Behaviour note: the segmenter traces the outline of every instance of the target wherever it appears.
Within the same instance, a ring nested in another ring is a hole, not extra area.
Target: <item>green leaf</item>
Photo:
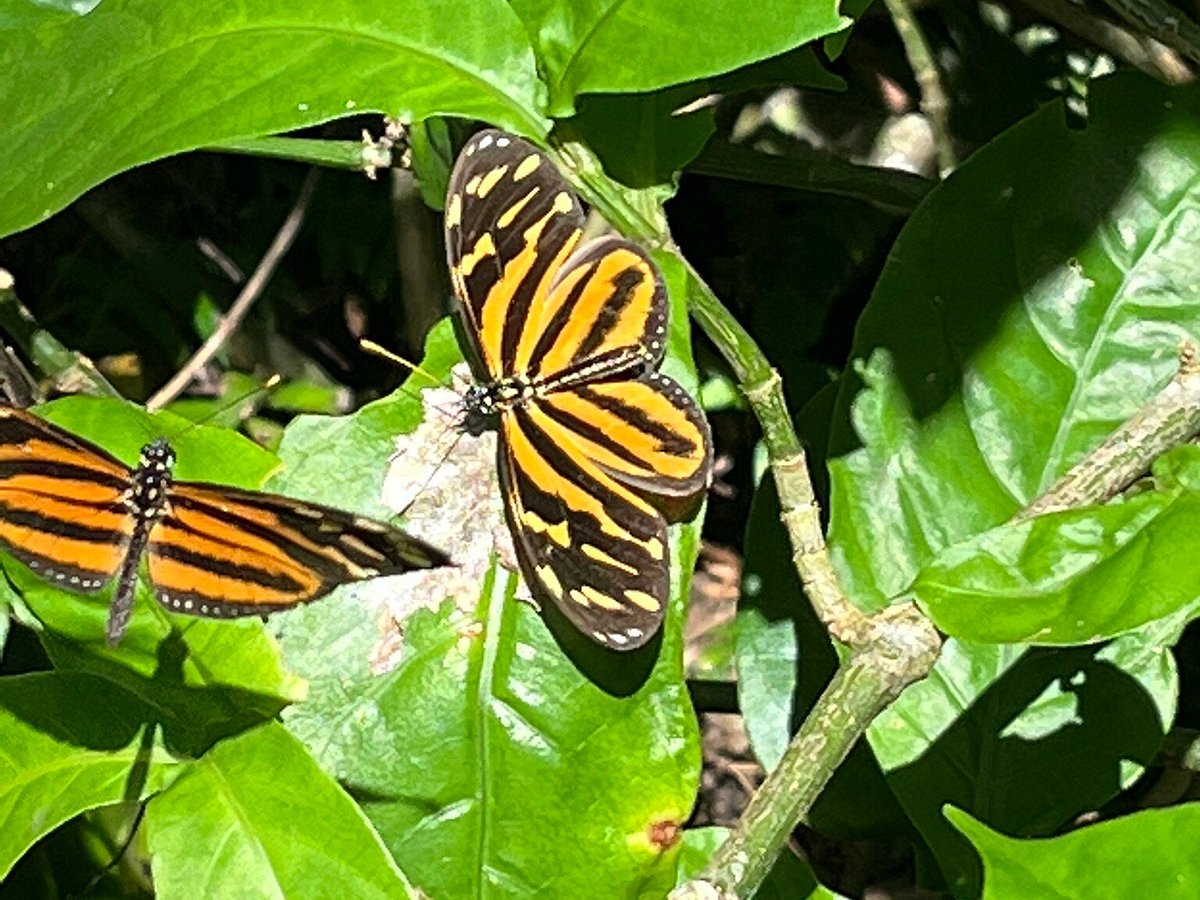
[[[695,6],[680,0],[662,0],[634,5],[611,0],[601,3],[572,0],[566,4],[541,0],[519,0],[512,5],[534,39],[541,70],[546,73],[551,95],[549,110],[554,117],[572,114],[577,95],[584,93],[649,91],[721,73],[773,56],[843,28],[848,23],[838,15],[836,2],[809,0],[803,3],[710,4],[699,16]]]
[[[107,0],[84,16],[65,16],[55,9],[0,23],[0,108],[9,138],[0,149],[0,168],[8,174],[0,191],[0,236],[34,225],[115,173],[165,156],[226,141],[312,126],[342,116],[372,111],[418,120],[434,114],[479,118],[528,136],[543,135],[542,94],[527,34],[509,6],[501,0],[461,3],[450,0],[422,0],[397,8],[369,0],[287,2],[270,0],[249,5],[222,0],[199,7],[183,0]]]
[[[929,196],[905,227],[859,325],[852,357],[869,360],[858,370],[863,380],[845,379],[831,444],[833,496],[830,530],[834,559],[854,600],[875,609],[900,593],[938,552],[1006,521],[1150,398],[1174,374],[1178,342],[1200,330],[1200,258],[1194,252],[1197,229],[1185,212],[1200,194],[1191,176],[1200,154],[1200,136],[1193,126],[1200,111],[1200,92],[1166,90],[1138,76],[1098,81],[1092,96],[1092,121],[1084,132],[1067,128],[1059,106],[1046,107],[981,150]],[[1036,152],[1037,167],[1021,165]]]
[[[587,144],[601,160],[608,175],[628,186],[639,189],[672,183],[675,175],[698,154],[714,131],[714,116],[712,106],[680,114],[679,109],[697,97],[697,86],[685,85],[679,88],[663,90],[648,94],[614,94],[592,95],[581,98],[578,114],[558,127]]]
[[[1200,804],[1188,803],[1177,807],[1145,810],[1113,820],[1094,824],[1052,839],[1022,840],[1003,835],[952,806],[945,810],[945,816],[972,842],[982,858],[985,874],[983,900],[1024,900],[1033,896],[1047,900],[1107,897],[1152,897],[1164,900],[1190,900],[1200,894],[1200,864],[1190,837],[1200,832]]]
[[[36,840],[79,813],[104,805],[145,798],[166,786],[184,766],[166,753],[154,731],[150,709],[131,694],[106,679],[84,674],[55,672],[0,678],[0,881]]]
[[[467,896],[491,892],[589,897],[601,883],[607,897],[661,895],[674,884],[678,845],[673,837],[691,810],[699,775],[698,735],[682,677],[681,636],[684,590],[676,590],[662,641],[627,655],[603,650],[563,623],[552,607],[539,613],[516,598],[517,579],[496,563],[497,543],[506,537],[495,479],[495,443],[450,430],[461,403],[459,395],[440,388],[425,396],[396,394],[333,426],[308,421],[292,427],[283,445],[284,483],[303,478],[303,487],[376,509],[406,490],[415,500],[389,502],[407,506],[406,528],[450,551],[456,567],[364,583],[340,598],[308,608],[281,622],[281,640],[289,663],[310,681],[310,699],[287,712],[284,722],[309,746],[325,768],[353,789],[406,874],[431,896]],[[672,574],[680,586],[697,550],[695,524],[672,530]],[[439,377],[457,353],[450,328],[442,326],[433,333],[423,367]],[[316,454],[341,460],[355,481],[313,477]],[[397,487],[397,471],[412,479]]]
[[[1101,649],[1031,650],[1006,645],[967,645],[950,640],[930,676],[910,688],[872,724],[867,737],[890,786],[931,851],[947,884],[958,897],[978,892],[978,859],[941,816],[941,807],[949,801],[1005,830],[1025,835],[1049,835],[1084,812],[1095,809],[1133,782],[1157,751],[1177,703],[1178,681],[1170,650],[1181,624],[1156,623],[1142,634],[1130,634]]]
[[[924,201],[902,232],[857,330],[852,357],[862,362],[844,379],[829,446],[831,554],[844,587],[861,607],[875,610],[904,595],[923,568],[943,554],[1004,523],[1156,393],[1173,376],[1179,340],[1200,332],[1200,259],[1192,207],[1200,197],[1193,172],[1200,161],[1200,91],[1164,89],[1138,76],[1121,76],[1095,83],[1088,129],[1071,130],[1058,106],[1046,107],[980,150]],[[1166,648],[1180,625],[1170,618],[1146,625],[1109,649],[1037,654],[1013,663],[1021,648],[951,644],[931,678],[911,688],[869,732],[870,743],[901,801],[931,847],[952,890],[969,891],[976,875],[968,847],[953,842],[931,809],[949,798],[1014,831],[1044,833],[1114,795],[1150,757],[1175,704],[1174,667]],[[1187,546],[1193,527],[1183,515],[1155,540]],[[1078,576],[1091,571],[1067,558],[1059,565]],[[1085,622],[1075,634],[1105,633],[1099,622]],[[1141,642],[1155,649],[1141,654],[1124,649]],[[1019,736],[1028,728],[1041,736],[1034,742]]]
[[[169,789],[148,803],[146,821],[157,897],[317,897],[392,898],[414,894],[356,804],[315,763],[301,744],[277,723],[269,723],[216,745]]]
[[[1200,496],[1178,482],[1109,506],[1068,511],[996,528],[945,550],[918,574],[912,593],[942,631],[961,638],[983,642],[1087,643],[1118,634],[1191,605],[1195,616],[1200,589],[1200,570],[1178,562],[1200,555]],[[1185,445],[1160,464],[1187,468],[1193,480],[1200,475],[1200,448]]]

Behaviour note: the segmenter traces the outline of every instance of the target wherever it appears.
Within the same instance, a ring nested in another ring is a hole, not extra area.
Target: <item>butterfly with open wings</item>
[[[0,406],[0,547],[43,578],[70,591],[91,593],[116,580],[107,626],[108,645],[118,644],[128,624],[143,554],[155,597],[171,611],[216,618],[262,615],[312,601],[348,582],[448,564],[447,555],[394,527],[339,510],[278,495],[172,479],[174,452],[162,438],[144,445],[137,467],[131,469],[106,451],[24,410]]]
[[[499,436],[498,464],[505,509],[522,572],[535,596],[552,600],[573,624],[598,643],[619,650],[635,649],[650,640],[662,624],[670,595],[667,525],[693,514],[711,479],[712,445],[708,425],[698,406],[679,384],[657,370],[666,351],[668,301],[663,279],[649,255],[634,243],[613,235],[582,243],[584,215],[580,202],[548,157],[531,144],[495,129],[475,135],[463,149],[451,174],[446,207],[446,242],[452,281],[461,310],[467,350],[477,381],[465,397],[467,431],[495,428]]]

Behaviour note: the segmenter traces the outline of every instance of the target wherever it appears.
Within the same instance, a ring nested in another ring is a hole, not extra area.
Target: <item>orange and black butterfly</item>
[[[498,464],[507,517],[523,574],[537,597],[549,597],[579,629],[604,646],[626,650],[645,644],[661,626],[670,594],[667,524],[693,512],[709,483],[712,455],[710,431],[702,412],[681,386],[657,370],[666,350],[668,300],[662,277],[646,252],[626,239],[608,236],[580,244],[585,217],[579,201],[547,156],[525,141],[495,130],[478,133],[464,148],[451,175],[446,206],[446,238],[451,277],[462,313],[468,353],[477,381],[466,396],[466,429],[474,434],[491,427],[499,432]]]
[[[281,496],[204,483],[173,481],[174,450],[162,438],[144,445],[137,467],[132,469],[102,449],[24,410],[0,406],[0,547],[49,582],[75,592],[95,592],[116,578],[107,627],[109,646],[118,644],[129,621],[142,555],[148,556],[148,573],[155,597],[171,611],[216,618],[261,615],[315,600],[343,583],[448,564],[445,554],[393,527],[342,511]]]

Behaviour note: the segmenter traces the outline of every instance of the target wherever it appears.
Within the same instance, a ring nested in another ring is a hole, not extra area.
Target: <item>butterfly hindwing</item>
[[[446,555],[399,530],[337,509],[280,496],[199,483],[179,482],[172,487],[170,510],[152,531],[149,544],[149,574],[158,600],[174,610],[225,617],[267,613],[317,599],[342,584],[447,563]]]
[[[559,443],[562,433],[538,408],[523,407],[501,421],[500,472],[506,510],[524,575],[538,596],[549,596],[572,622],[594,640],[623,650],[646,643],[658,629],[664,617],[669,593],[666,522],[656,509],[602,471],[571,441]]]

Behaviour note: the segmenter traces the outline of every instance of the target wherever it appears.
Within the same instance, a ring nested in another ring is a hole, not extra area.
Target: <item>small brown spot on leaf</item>
[[[650,824],[647,835],[651,844],[662,853],[675,846],[680,841],[681,831],[679,822],[674,820],[659,820]]]

